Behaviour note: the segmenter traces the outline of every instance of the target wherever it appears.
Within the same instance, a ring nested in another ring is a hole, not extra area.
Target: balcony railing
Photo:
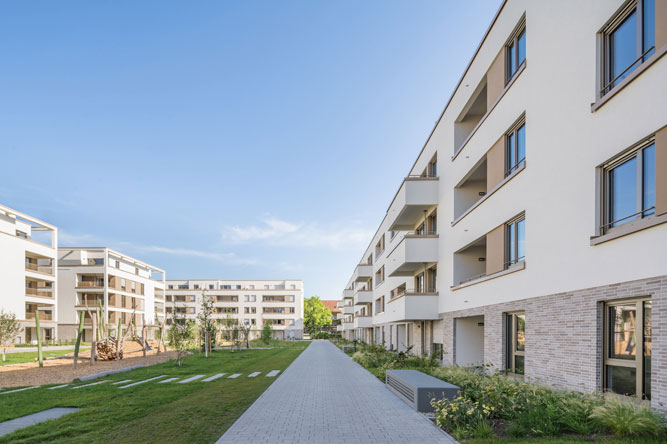
[[[53,292],[51,291],[45,291],[39,290],[36,288],[26,288],[26,295],[31,296],[44,297],[49,298],[53,298]]]
[[[49,321],[53,320],[53,316],[54,315],[50,314],[41,313],[39,317],[41,321]],[[30,320],[35,319],[35,312],[26,312],[26,320]]]
[[[36,263],[28,262],[26,262],[25,267],[26,270],[29,271],[37,272],[53,276],[53,267],[49,265],[40,265]]]
[[[104,280],[102,279],[103,280],[87,281],[81,281],[77,282],[77,287],[82,288],[100,288],[104,287]]]

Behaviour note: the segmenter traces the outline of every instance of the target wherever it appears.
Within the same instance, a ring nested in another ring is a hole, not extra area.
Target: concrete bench
[[[460,387],[451,384],[416,370],[386,370],[386,385],[390,390],[414,409],[420,412],[431,412],[435,409],[429,404],[432,398],[441,399],[444,397],[451,400],[459,396]]]
[[[342,345],[341,348],[343,352],[347,353],[348,351],[352,351],[354,350],[354,346],[352,345]]]

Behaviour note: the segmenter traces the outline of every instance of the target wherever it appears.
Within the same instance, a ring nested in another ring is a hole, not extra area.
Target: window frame
[[[603,97],[608,94],[623,81],[619,78],[626,74],[628,75],[648,60],[652,55],[656,53],[655,38],[653,46],[645,51],[643,47],[644,43],[644,0],[632,0],[623,5],[620,9],[615,12],[605,25],[599,32],[601,47],[600,55],[598,56],[600,67],[600,86],[598,89],[598,97]],[[613,58],[612,53],[611,36],[625,21],[632,13],[636,13],[636,34],[635,38],[636,56],[635,60],[613,79],[611,78]]]
[[[600,167],[601,190],[598,197],[600,204],[600,213],[598,218],[599,222],[597,227],[598,231],[601,235],[609,233],[634,221],[655,217],[656,213],[655,208],[655,204],[651,207],[644,209],[644,165],[643,158],[644,150],[652,145],[655,147],[656,141],[655,134],[647,137],[642,140],[613,158]],[[611,212],[613,208],[611,202],[612,195],[611,190],[612,182],[610,178],[613,169],[636,157],[636,183],[635,187],[636,199],[636,213],[617,220],[611,220]],[[612,225],[629,218],[629,220],[618,225]],[[652,210],[654,211],[649,214],[644,214]]]
[[[524,335],[525,335],[526,323],[526,316],[525,311],[517,311],[513,312],[509,312],[505,314],[506,330],[506,359],[505,366],[507,372],[522,376],[525,375],[525,336],[524,337],[524,350],[519,350],[517,346],[518,341],[517,336],[518,328],[517,328],[519,316],[523,316],[524,324]],[[524,358],[523,372],[517,372],[516,367],[516,356],[520,356]]]
[[[525,255],[521,257],[518,256],[518,223],[522,221],[525,223],[526,217],[525,213],[523,213],[505,223],[505,270],[515,265],[525,261]],[[510,232],[514,230],[514,242],[510,242]],[[512,261],[512,252],[515,252],[515,259]]]
[[[601,376],[601,386],[603,391],[613,393],[620,396],[634,397],[643,400],[650,400],[651,392],[645,393],[644,357],[645,335],[645,315],[644,310],[646,302],[652,302],[651,296],[642,296],[634,298],[606,301],[602,303],[603,338],[602,336],[603,350]],[[635,342],[636,351],[634,359],[627,359],[610,357],[611,351],[611,341],[610,308],[631,304],[635,304],[636,321],[635,330],[636,339]],[[634,368],[636,377],[635,386],[635,396],[629,396],[611,391],[607,386],[607,366],[616,367]]]
[[[518,170],[521,166],[525,164],[527,155],[524,153],[523,158],[517,160],[514,165],[510,165],[510,150],[518,159],[518,131],[523,127],[526,134],[526,118],[524,113],[522,115],[505,134],[505,179]],[[513,139],[513,145],[510,141],[511,136]]]
[[[518,61],[519,48],[518,47],[519,38],[524,34],[526,35],[526,43],[527,41],[526,22],[525,15],[524,15],[513,31],[510,37],[505,44],[504,48],[505,54],[505,86],[513,79],[527,59],[527,50],[525,59],[520,63]]]

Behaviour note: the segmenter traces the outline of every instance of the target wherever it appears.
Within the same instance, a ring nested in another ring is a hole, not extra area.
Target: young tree
[[[261,333],[261,339],[265,344],[269,344],[271,342],[272,338],[272,331],[271,324],[267,321],[265,319]]]
[[[321,301],[316,295],[304,300],[304,327],[309,332],[321,331],[322,329],[331,325],[331,312]]]
[[[216,326],[213,317],[213,299],[204,290],[202,293],[200,310],[197,317],[200,335],[201,334],[204,341],[204,349],[206,353],[206,357],[211,352],[215,344],[215,340]]]
[[[182,364],[183,359],[187,354],[187,349],[191,346],[194,323],[186,321],[185,314],[178,313],[175,305],[172,311],[171,325],[168,331],[170,346],[177,351],[177,358],[175,364],[180,367]]]
[[[14,313],[4,312],[4,310],[0,309],[0,347],[2,350],[2,361],[6,361],[6,349],[15,339],[23,329],[20,325]]]

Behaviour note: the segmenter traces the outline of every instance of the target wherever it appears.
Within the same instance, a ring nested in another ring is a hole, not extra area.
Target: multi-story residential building
[[[445,364],[474,365],[483,363],[560,387],[585,391],[604,390],[650,400],[653,406],[664,410],[667,403],[667,334],[662,321],[667,315],[667,81],[667,2],[651,0],[560,1],[510,0],[502,4],[426,142],[396,194],[343,294],[355,309],[343,332],[396,349],[437,354]],[[365,317],[371,308],[371,336]]]
[[[4,311],[16,315],[23,329],[16,341],[22,343],[31,343],[37,340],[35,317],[38,313],[43,341],[57,340],[58,297],[56,269],[57,265],[57,228],[42,221],[4,206],[0,204],[0,306]]]
[[[296,280],[168,280],[166,292],[167,314],[175,310],[183,314],[186,319],[195,319],[201,308],[201,299],[204,292],[213,299],[213,318],[220,320],[231,318],[251,327],[251,334],[253,338],[258,336],[265,323],[270,323],[275,339],[303,339],[303,312],[304,302],[303,281]]]
[[[321,300],[324,306],[326,306],[330,311],[332,315],[331,318],[331,331],[337,331],[337,326],[342,323],[342,318],[339,319],[339,314],[342,314],[342,309],[338,308],[339,300]]]
[[[111,325],[117,325],[119,321],[127,326],[134,315],[134,323],[140,330],[143,325],[159,325],[165,317],[164,291],[166,274],[163,270],[109,248],[103,247],[63,247],[58,249],[58,269],[59,313],[58,326],[60,338],[71,339],[76,337],[80,315],[84,314],[84,340],[91,340],[92,326],[88,311],[95,312],[101,301],[104,319]]]

